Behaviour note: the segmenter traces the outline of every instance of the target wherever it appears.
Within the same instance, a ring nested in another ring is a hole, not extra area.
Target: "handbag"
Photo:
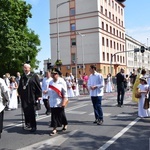
[[[135,98],[141,98],[141,94],[138,89],[135,93]]]
[[[147,97],[146,95],[143,107],[144,109],[148,109],[149,107],[149,99]]]

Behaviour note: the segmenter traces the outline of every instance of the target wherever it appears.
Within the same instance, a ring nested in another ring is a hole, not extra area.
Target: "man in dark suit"
[[[26,128],[31,128],[30,132],[35,132],[36,130],[36,124],[35,111],[35,107],[38,102],[37,101],[41,100],[42,92],[42,91],[39,78],[36,74],[30,72],[31,66],[28,64],[24,64],[23,68],[24,72],[22,76],[21,77],[18,89],[18,92],[21,99],[21,105],[24,113]]]
[[[116,76],[117,88],[117,99],[118,107],[122,107],[123,105],[124,96],[125,92],[125,85],[126,79],[124,74],[124,70],[122,67],[120,71]]]

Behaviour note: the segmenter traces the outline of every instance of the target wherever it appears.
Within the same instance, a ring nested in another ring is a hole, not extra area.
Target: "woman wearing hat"
[[[143,109],[144,104],[145,100],[146,95],[147,96],[149,89],[149,84],[148,86],[147,81],[145,77],[141,77],[140,79],[140,83],[137,88],[141,94],[141,97],[139,98],[138,107],[138,116],[141,117],[141,118],[150,116],[150,110],[148,109]]]
[[[56,68],[54,68],[51,73],[52,75],[53,80],[51,82],[50,80],[49,89],[49,101],[51,109],[51,122],[50,126],[54,128],[53,129],[51,133],[50,132],[50,136],[55,135],[57,132],[57,127],[62,127],[63,124],[62,132],[63,130],[64,132],[67,128],[67,124],[68,124],[65,113],[65,103],[68,99],[67,91],[67,87],[66,83],[64,79],[59,76],[61,76],[61,72]]]
[[[140,79],[141,77],[145,77],[146,75],[146,70],[144,69],[141,70],[141,74],[140,71],[139,69],[137,70],[138,74],[136,77],[135,84],[134,82],[132,93],[132,99],[134,102],[138,102],[139,100],[139,99],[135,97],[136,90],[138,86],[140,83]]]

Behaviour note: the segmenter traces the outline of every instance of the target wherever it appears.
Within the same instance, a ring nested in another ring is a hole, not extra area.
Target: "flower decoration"
[[[62,65],[62,61],[61,60],[57,60],[55,63],[56,66],[61,66]]]

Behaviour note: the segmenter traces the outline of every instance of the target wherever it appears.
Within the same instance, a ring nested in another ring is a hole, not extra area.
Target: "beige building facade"
[[[125,42],[124,12],[124,5],[113,0],[72,0],[71,2],[67,1],[64,4],[64,0],[50,0],[50,28],[51,50],[51,63],[55,64],[56,60],[60,59],[62,62],[61,70],[65,76],[65,72],[72,72],[75,76],[79,77],[79,74],[85,72],[89,75],[89,68],[91,64],[96,65],[98,71],[102,71],[102,73],[105,77],[110,71],[114,76],[122,67],[126,69],[126,53],[123,51],[126,51]]]

